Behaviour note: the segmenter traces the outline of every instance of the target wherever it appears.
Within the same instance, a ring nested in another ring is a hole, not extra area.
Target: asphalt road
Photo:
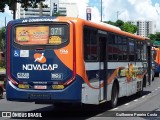
[[[160,119],[160,78],[155,78],[155,79],[151,85],[144,88],[144,92],[142,96],[133,95],[129,97],[124,97],[119,99],[119,103],[117,107],[113,109],[108,105],[110,104],[103,104],[99,106],[93,105],[87,105],[82,107],[78,106],[64,106],[60,108],[57,108],[50,104],[46,105],[47,104],[37,104],[30,102],[30,103],[6,101],[5,96],[5,94],[3,99],[0,99],[0,111],[3,112],[8,112],[12,111],[13,114],[13,112],[24,113],[43,113],[41,114],[36,114],[42,116],[42,118],[49,116],[57,119],[57,118],[66,119],[67,118],[72,119],[70,118],[77,119],[98,120],[105,120],[109,119],[114,120],[136,120],[134,119],[141,120],[151,120]],[[10,118],[5,117],[4,118],[0,118],[0,120],[5,120]],[[130,116],[134,115],[133,116],[135,117],[128,117]]]

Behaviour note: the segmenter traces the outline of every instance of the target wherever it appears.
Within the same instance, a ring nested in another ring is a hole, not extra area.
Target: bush
[[[5,60],[0,60],[0,68],[5,68],[6,67]]]

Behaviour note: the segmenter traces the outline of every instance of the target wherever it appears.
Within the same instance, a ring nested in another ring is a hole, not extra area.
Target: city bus
[[[154,71],[155,77],[159,77],[160,69],[160,48],[157,46],[153,46],[153,50],[151,51],[154,51],[155,57],[153,62],[154,66]]]
[[[85,104],[92,104],[97,105],[108,101],[112,107],[117,106],[118,98],[135,94],[139,94],[143,92],[143,87],[149,84],[151,77],[151,47],[149,39],[129,33],[102,23],[88,21],[80,18],[62,17],[36,17],[34,18],[27,18],[10,21],[7,26],[6,35],[7,71],[6,96],[7,100],[12,101],[44,103],[52,103],[56,105],[71,103],[72,104],[76,103]]]

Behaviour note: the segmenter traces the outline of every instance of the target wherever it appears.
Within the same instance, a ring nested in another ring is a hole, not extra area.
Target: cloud
[[[11,11],[10,11],[8,6],[5,7],[5,12],[3,13],[0,12],[0,19],[1,17],[0,22],[0,28],[5,26],[5,23],[7,24],[9,21],[13,19],[13,15],[12,15]],[[5,21],[5,20],[6,20],[7,21]]]
[[[160,32],[160,22],[159,24],[160,16],[160,7],[159,3],[153,3],[153,1],[151,0],[117,0],[102,0],[103,2],[103,21],[107,21],[112,20],[110,21],[115,21],[118,19],[116,18],[123,20],[123,21],[138,20],[143,20],[152,21],[157,24],[157,28]],[[93,18],[98,18],[100,14],[100,9],[99,11],[99,15],[98,12],[96,17]],[[94,10],[97,6],[97,8],[99,7],[95,4]],[[93,13],[94,15],[92,16],[95,16],[95,13]],[[96,1],[99,2],[99,0]]]
[[[160,20],[160,5],[157,3],[153,4],[153,0],[115,0],[102,0],[103,13],[102,17],[103,17],[102,21],[107,21],[112,20],[110,21],[115,21],[118,19],[120,19],[124,21],[137,20],[147,20],[152,21],[157,24],[156,25],[160,32],[160,24],[158,20]],[[61,0],[61,2],[76,3],[77,3],[78,13],[78,17],[81,18],[86,19],[86,10],[87,6],[91,7],[92,13],[92,21],[100,21],[101,17],[100,8],[100,0]],[[47,3],[50,4],[50,0],[46,0]]]
[[[78,17],[85,19],[86,17],[86,9],[88,5],[89,1],[90,0],[60,0],[61,3],[76,3],[77,5],[78,13]],[[50,8],[50,0],[45,0],[45,2]],[[51,0],[53,1],[55,0]],[[97,9],[97,8],[96,7],[96,9]]]
[[[5,8],[5,13],[9,16],[13,16],[10,10],[9,11],[9,7],[8,4]]]
[[[114,0],[102,0],[103,10],[103,21],[107,21],[111,20],[112,21],[116,21],[118,16],[118,19],[120,19],[124,21],[137,20],[148,20],[153,21],[155,22],[158,29],[160,32],[160,21],[159,23],[160,17],[160,4],[158,3],[154,3],[153,5],[153,0]],[[79,19],[80,18],[86,19],[86,10],[87,6],[90,6],[92,10],[92,20],[95,21],[100,21],[101,17],[100,8],[100,0],[61,0],[61,2],[76,3],[77,3],[78,15]],[[12,15],[8,8],[5,9],[6,13],[8,16],[12,16]],[[50,7],[50,0],[45,0],[45,3],[49,5]]]

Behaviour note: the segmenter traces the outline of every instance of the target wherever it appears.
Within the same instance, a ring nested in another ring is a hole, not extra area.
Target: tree
[[[110,21],[106,22],[106,21],[104,22],[118,27],[122,30],[133,34],[136,33],[137,29],[138,29],[137,26],[131,24],[127,22],[123,22],[122,20],[118,20],[115,22]]]
[[[126,24],[125,22],[121,29],[124,31],[126,31],[133,34],[136,33],[137,29],[138,29],[137,26],[131,24],[126,22]]]
[[[104,23],[105,23],[116,26],[115,23],[116,22],[108,21],[104,21]]]
[[[41,1],[46,1],[44,0],[1,0],[0,5],[0,12],[4,12],[4,9],[6,5],[8,5],[10,10],[13,10],[13,19],[15,19],[16,4],[19,3],[21,3],[21,7],[22,7],[26,10],[28,10],[28,6],[29,7],[37,8],[39,3],[43,2]],[[45,5],[41,6],[44,7],[48,7]]]
[[[115,26],[120,27],[118,28],[123,29],[124,22],[122,20],[118,20],[115,22]]]
[[[6,31],[5,27],[2,27],[0,30],[0,50],[3,51],[4,51],[5,43],[5,29]]]
[[[151,34],[148,36],[151,40],[153,43],[158,44],[160,43],[160,32],[155,33],[157,34]]]

